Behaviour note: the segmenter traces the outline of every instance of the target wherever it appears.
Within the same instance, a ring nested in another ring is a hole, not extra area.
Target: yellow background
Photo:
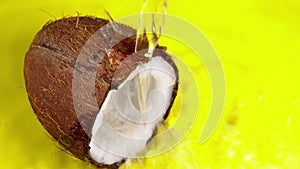
[[[300,168],[300,139],[299,135],[300,123],[300,92],[299,88],[300,84],[299,76],[300,56],[299,48],[300,44],[300,1],[294,0],[251,0],[245,1],[231,0],[207,1],[191,0],[181,1],[169,0],[168,13],[182,17],[196,26],[206,34],[215,47],[223,64],[226,77],[226,87],[227,91],[224,115],[216,133],[204,144],[198,144],[200,119],[196,124],[186,139],[174,149],[163,155],[140,162],[133,163],[131,168],[204,168]],[[0,5],[0,129],[0,169],[46,169],[61,168],[66,169],[89,168],[93,167],[71,157],[58,148],[55,142],[48,136],[35,117],[28,101],[24,85],[23,68],[24,56],[35,34],[49,20],[54,20],[66,16],[75,16],[77,11],[84,15],[104,16],[104,9],[108,9],[111,15],[116,18],[139,12],[143,0],[127,0],[123,1],[115,0],[77,0],[69,1],[47,0],[29,0],[17,1],[1,0]]]

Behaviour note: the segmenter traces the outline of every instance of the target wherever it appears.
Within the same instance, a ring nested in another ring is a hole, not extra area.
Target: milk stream
[[[143,42],[143,38],[147,38],[149,44],[148,49],[144,56],[148,58],[150,63],[154,50],[158,44],[159,39],[162,33],[164,27],[167,10],[167,0],[144,0],[143,6],[142,6],[138,23],[137,31],[137,35],[135,48],[135,52],[139,51],[138,50],[139,42]],[[140,91],[138,95],[138,99],[140,107],[140,113],[144,113],[148,106],[147,103],[147,99],[149,94],[148,91],[148,87],[151,83],[151,71],[148,71],[146,75],[138,74],[139,80],[136,82],[141,84],[135,86],[140,86],[140,89],[137,89],[137,91]],[[133,159],[128,160],[122,167],[128,169],[132,164],[132,160],[140,166],[144,166],[143,156],[144,156],[142,151],[139,158]],[[157,13],[164,13],[163,17],[161,19],[161,15],[157,15]],[[146,62],[145,67],[150,67]]]
[[[137,32],[137,37],[135,49],[136,52],[140,41],[137,39],[143,39],[144,38],[144,33],[146,33],[146,37],[148,39],[149,43],[149,48],[147,53],[144,57],[152,57],[153,51],[157,45],[160,37],[162,33],[165,22],[165,20],[167,12],[167,0],[144,0],[144,2],[142,8],[140,12],[140,16],[139,18]],[[163,18],[159,18],[157,14],[158,13],[164,13]],[[147,17],[145,17],[149,15],[145,15],[145,14],[149,13],[153,16],[151,18]]]
[[[137,31],[137,36],[135,48],[135,52],[137,52],[139,44],[139,43],[143,42],[143,38],[147,38],[149,44],[148,49],[144,56],[149,59],[149,63],[151,59],[154,51],[154,50],[158,44],[159,39],[162,33],[165,22],[166,15],[167,11],[167,0],[144,0],[144,1],[140,14]],[[147,105],[147,99],[150,93],[148,91],[151,81],[151,71],[150,69],[147,73],[142,76],[139,73],[139,86],[142,88],[137,90],[141,92],[139,92],[138,97],[140,107],[140,111],[141,113],[145,112],[148,106]],[[157,15],[157,13],[164,13],[163,18],[157,17],[162,15]],[[150,13],[151,18],[147,17],[149,14],[146,13]],[[147,64],[146,62],[145,66],[147,69]]]
[[[140,16],[138,22],[137,31],[137,35],[135,47],[135,52],[138,52],[139,43],[146,42],[142,40],[147,40],[149,44],[148,48],[144,55],[144,57],[148,58],[148,62],[143,64],[142,64],[148,71],[141,73],[137,74],[138,80],[134,81],[135,85],[139,89],[136,89],[138,98],[139,108],[140,113],[146,115],[145,111],[146,112],[149,107],[149,102],[148,97],[151,91],[150,88],[152,79],[150,63],[154,50],[157,46],[160,38],[162,34],[166,18],[167,10],[167,0],[144,0],[143,5],[140,12]],[[131,166],[133,161],[141,166],[144,166],[143,158],[146,152],[141,152],[140,157],[135,159],[130,159],[126,161],[125,165],[121,166],[127,169]],[[115,27],[114,20],[106,10],[106,14],[109,18],[109,21],[113,28]],[[163,15],[160,14],[163,13]]]

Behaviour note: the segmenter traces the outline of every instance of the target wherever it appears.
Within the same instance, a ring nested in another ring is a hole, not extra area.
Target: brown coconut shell
[[[119,164],[107,165],[95,163],[89,156],[89,144],[91,136],[91,132],[96,116],[110,89],[117,87],[140,62],[145,62],[144,57],[138,53],[134,54],[135,44],[136,39],[135,30],[122,24],[114,23],[115,25],[119,26],[117,31],[98,31],[110,22],[106,20],[87,16],[85,17],[75,17],[65,18],[52,22],[48,22],[36,35],[27,53],[26,52],[24,71],[26,87],[30,103],[40,122],[53,138],[68,152],[79,159],[90,162],[101,168],[118,168]],[[155,50],[154,56],[159,55],[169,62],[177,73],[177,68],[169,56],[164,51],[164,48],[158,47],[163,50]],[[111,47],[109,43],[115,39],[121,39],[122,32],[131,32],[132,36],[124,38]],[[148,42],[144,41],[138,48],[138,50],[148,48]],[[171,106],[177,92],[177,85],[175,85],[172,99]],[[76,72],[78,76],[75,84],[74,80]],[[98,32],[98,36],[93,36]],[[112,39],[107,41],[107,37]]]

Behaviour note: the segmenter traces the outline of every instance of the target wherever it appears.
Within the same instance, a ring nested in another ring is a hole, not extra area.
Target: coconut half
[[[146,145],[153,135],[157,125],[163,121],[172,99],[172,94],[176,80],[176,74],[173,68],[166,60],[159,56],[155,56],[148,63],[140,63],[118,87],[119,88],[110,90],[97,116],[92,129],[92,136],[89,144],[90,148],[89,154],[96,162],[110,165],[122,161],[123,159],[140,157],[144,153]]]
[[[58,142],[62,149],[77,158],[90,163],[100,168],[118,168],[122,159],[139,157],[144,153],[146,144],[153,135],[157,124],[161,122],[166,118],[176,96],[178,87],[178,71],[175,64],[167,53],[165,47],[157,46],[149,63],[143,53],[149,48],[147,39],[139,46],[137,52],[135,52],[136,37],[134,28],[116,22],[120,31],[109,30],[98,32],[110,22],[104,19],[86,16],[80,16],[60,19],[46,24],[36,35],[26,54],[24,64],[24,77],[29,100],[38,119],[54,140]],[[113,41],[126,38],[112,46],[108,45],[107,36]],[[124,33],[133,35],[129,37],[124,38]]]

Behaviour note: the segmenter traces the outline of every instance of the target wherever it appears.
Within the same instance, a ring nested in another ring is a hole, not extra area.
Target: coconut
[[[135,53],[136,31],[130,27],[117,23],[113,23],[112,27],[118,27],[119,30],[97,31],[111,23],[104,19],[86,16],[65,18],[52,22],[48,22],[36,35],[25,57],[24,74],[28,97],[34,111],[42,125],[49,133],[67,152],[80,159],[94,164],[101,168],[116,168],[127,159],[136,157],[143,152],[147,143],[153,136],[156,126],[167,118],[170,109],[177,93],[178,81],[178,71],[170,56],[165,52],[165,48],[158,46],[154,51],[152,59],[144,58],[148,45],[147,39],[143,39],[138,48],[138,52]],[[95,34],[99,35],[92,41],[92,45],[86,45]],[[130,32],[132,36],[122,38],[124,32]],[[113,46],[108,44],[117,39]]]

